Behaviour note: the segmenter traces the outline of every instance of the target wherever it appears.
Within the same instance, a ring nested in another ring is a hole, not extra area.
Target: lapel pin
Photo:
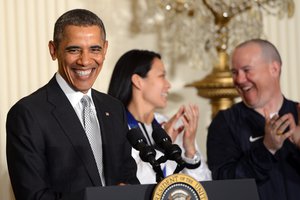
[[[105,112],[105,115],[108,116],[110,115],[109,112]]]

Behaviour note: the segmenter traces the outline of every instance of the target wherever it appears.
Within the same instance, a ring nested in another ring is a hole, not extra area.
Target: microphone
[[[129,142],[132,146],[135,149],[139,151],[139,155],[142,161],[150,163],[154,170],[157,174],[157,182],[163,179],[163,173],[161,169],[160,164],[155,158],[156,154],[156,152],[153,147],[148,145],[145,141],[143,134],[139,128],[133,128],[129,130],[127,134],[127,138]]]
[[[154,140],[158,147],[164,150],[165,152],[166,157],[170,160],[177,162],[178,166],[179,167],[175,170],[179,172],[180,171],[184,168],[186,164],[184,160],[182,159],[181,155],[182,151],[180,147],[176,144],[172,144],[171,138],[170,137],[162,127],[158,126],[157,126],[153,128],[153,131],[152,136]]]

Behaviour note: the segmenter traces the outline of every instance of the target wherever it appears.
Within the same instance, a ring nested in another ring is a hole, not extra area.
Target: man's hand
[[[265,117],[266,121],[265,126],[265,133],[263,142],[266,148],[274,155],[278,149],[279,150],[281,148],[285,140],[290,137],[293,133],[295,129],[295,123],[293,115],[290,113],[284,115],[280,117],[278,114],[274,115],[271,119],[269,112],[265,110]],[[289,126],[289,131],[284,131],[288,128]]]
[[[293,126],[295,126],[294,134],[291,135],[291,137],[289,137],[290,141],[295,144],[299,149],[300,147],[300,104],[297,105],[298,119],[298,125],[294,124],[296,123],[294,122]]]

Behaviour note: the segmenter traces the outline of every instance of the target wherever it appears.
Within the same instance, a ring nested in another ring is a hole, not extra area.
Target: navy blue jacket
[[[234,105],[229,109],[219,112],[213,120],[209,127],[207,142],[207,153],[208,165],[212,173],[213,179],[231,179],[254,178],[256,181],[259,195],[261,200],[300,200],[300,150],[292,143],[287,139],[284,143],[281,149],[277,151],[274,156],[264,147],[263,141],[265,121],[264,117],[252,109],[248,108],[242,101]],[[283,104],[279,112],[280,116],[287,113],[292,113],[296,122],[298,122],[297,107],[297,103],[289,100],[285,99]]]

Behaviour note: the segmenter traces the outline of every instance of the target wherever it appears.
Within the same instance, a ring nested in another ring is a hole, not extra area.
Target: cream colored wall
[[[109,47],[105,65],[95,85],[97,89],[106,92],[110,76],[114,65],[121,54],[128,50],[133,48],[148,49],[159,51],[153,34],[136,35],[132,35],[129,30],[129,24],[131,19],[130,0],[57,0],[53,1],[43,0],[0,0],[0,56],[1,64],[0,83],[1,87],[0,104],[0,199],[13,199],[8,178],[5,154],[5,122],[8,109],[18,100],[22,97],[32,92],[46,83],[53,75],[57,68],[55,63],[50,58],[47,47],[48,40],[51,39],[53,26],[57,17],[65,11],[74,8],[86,8],[91,10],[98,14],[104,21],[108,33]],[[284,66],[283,65],[282,83],[284,94],[288,97],[296,100],[300,100],[299,81],[297,80],[300,70],[297,65],[299,63],[300,56],[298,56],[300,43],[298,39],[300,17],[299,12],[296,12],[294,18],[289,20],[284,19],[280,21],[274,18],[269,16],[265,18],[265,33],[267,38],[278,46],[283,58]],[[163,112],[168,115],[175,113],[180,104],[195,103],[199,105],[201,113],[199,123],[198,140],[201,150],[205,154],[206,129],[210,121],[210,106],[208,100],[198,97],[194,88],[186,88],[184,85],[200,79],[209,72],[190,68],[186,68],[183,62],[182,66],[177,67],[176,71],[168,76],[172,84],[169,105]],[[300,7],[300,1],[295,1],[296,9]],[[166,63],[167,70],[172,68]]]

